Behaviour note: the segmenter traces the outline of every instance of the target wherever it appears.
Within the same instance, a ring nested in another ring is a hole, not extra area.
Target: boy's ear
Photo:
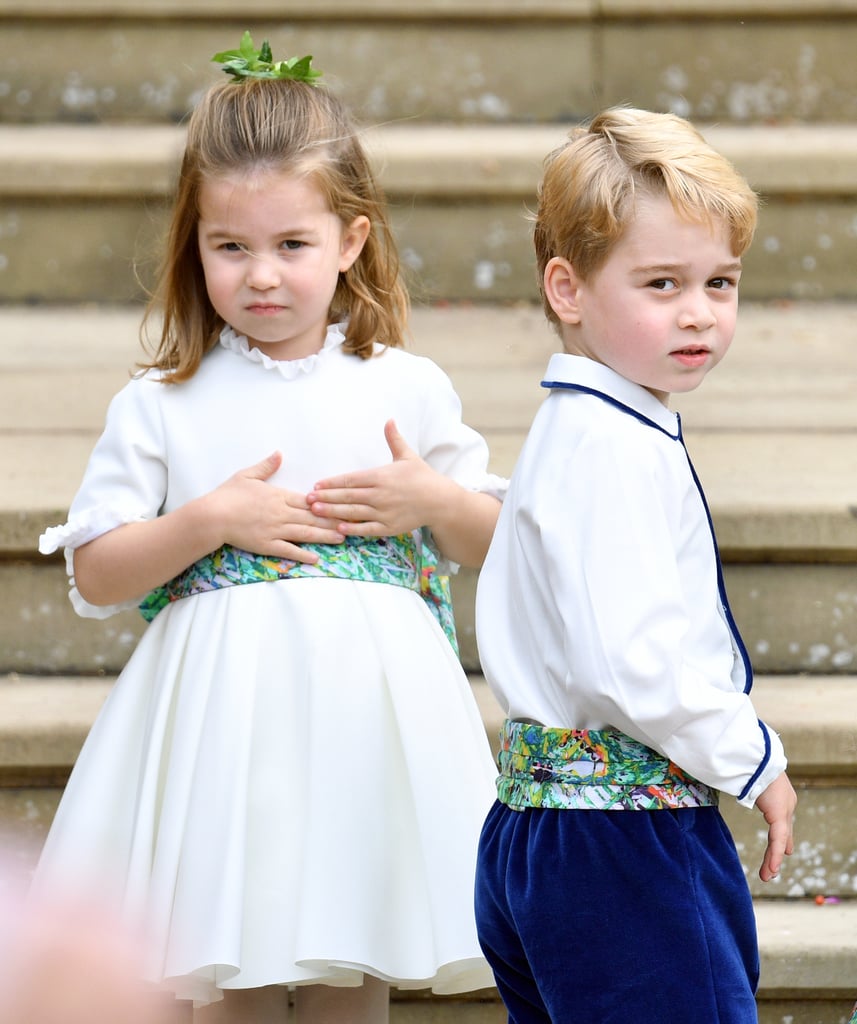
[[[580,323],[579,294],[580,282],[571,263],[562,257],[553,257],[547,263],[544,274],[544,292],[549,303],[561,323],[574,324]]]
[[[370,232],[371,223],[368,217],[362,215],[357,217],[348,225],[344,228],[341,241],[339,271],[343,272],[349,269],[359,256]]]

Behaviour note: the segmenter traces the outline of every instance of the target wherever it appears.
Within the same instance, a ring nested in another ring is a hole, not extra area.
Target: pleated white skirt
[[[35,896],[92,889],[123,908],[126,921],[144,926],[147,977],[200,1004],[219,998],[219,989],[307,983],[360,984],[364,971],[403,987],[430,987],[439,993],[461,992],[494,984],[477,942],[472,906],[476,848],[482,823],[493,800],[495,772],[483,726],[469,684],[447,640],[418,594],[381,583],[311,578],[238,586],[180,600],[161,612],[146,632],[91,731],[68,785],[35,875]]]

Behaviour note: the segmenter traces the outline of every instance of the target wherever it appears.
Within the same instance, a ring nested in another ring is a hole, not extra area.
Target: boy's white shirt
[[[573,387],[554,388],[538,412],[518,462],[478,586],[476,628],[482,666],[489,685],[509,717],[555,727],[587,729],[617,728],[664,754],[696,778],[752,806],[759,794],[787,767],[780,737],[758,720],[747,692],[749,666],[741,641],[730,628],[718,591],[718,564],[707,514],[680,438],[680,419],[647,391],[587,357],[558,354],[550,360],[545,381]]]

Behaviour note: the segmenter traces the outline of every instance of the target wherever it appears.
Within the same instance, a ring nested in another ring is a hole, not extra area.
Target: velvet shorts
[[[752,901],[732,838],[716,806],[651,811],[539,809],[516,811],[496,802],[487,816],[480,841],[475,898],[478,936],[513,1024],[757,1024],[755,994],[759,973],[759,957]]]

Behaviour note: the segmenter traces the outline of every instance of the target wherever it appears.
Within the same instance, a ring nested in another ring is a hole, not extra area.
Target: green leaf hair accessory
[[[214,55],[211,61],[223,64],[223,70],[234,77],[238,81],[248,78],[273,79],[288,79],[305,82],[313,86],[322,75],[322,72],[311,67],[312,56],[294,57],[274,63],[271,49],[267,40],[263,41],[259,50],[255,49],[252,38],[249,31],[244,31],[239,49],[223,51]]]

